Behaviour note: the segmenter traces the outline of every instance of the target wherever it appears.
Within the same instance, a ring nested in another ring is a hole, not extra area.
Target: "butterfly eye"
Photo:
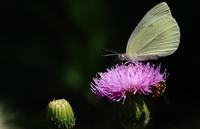
[[[126,60],[127,60],[127,58],[126,54],[120,54],[119,53],[118,58],[123,61]]]

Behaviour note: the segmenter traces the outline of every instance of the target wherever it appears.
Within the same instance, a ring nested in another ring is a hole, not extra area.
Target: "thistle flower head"
[[[116,101],[125,100],[127,96],[127,95],[134,94],[142,94],[147,95],[152,92],[152,88],[157,84],[162,81],[165,82],[166,78],[166,73],[161,73],[160,70],[160,66],[155,66],[148,63],[146,64],[140,63],[136,62],[138,63],[125,64],[117,65],[109,69],[108,68],[106,72],[102,72],[98,73],[91,84],[91,89],[97,96],[101,97],[105,97],[112,101]]]

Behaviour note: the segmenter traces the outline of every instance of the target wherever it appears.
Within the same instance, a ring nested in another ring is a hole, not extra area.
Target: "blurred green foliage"
[[[65,1],[65,5],[64,9],[67,15],[66,15],[70,23],[70,29],[67,29],[67,34],[63,37],[65,37],[64,42],[66,65],[62,68],[63,74],[63,79],[66,85],[72,88],[73,90],[82,91],[81,93],[85,93],[87,94],[90,89],[90,81],[94,75],[94,71],[102,64],[100,59],[102,51],[106,44],[108,44],[108,39],[110,31],[108,20],[108,16],[106,13],[105,1],[99,0],[94,1],[88,0],[83,1],[79,0],[69,0]]]

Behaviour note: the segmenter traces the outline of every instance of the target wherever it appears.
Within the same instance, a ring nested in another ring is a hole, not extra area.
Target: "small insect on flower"
[[[156,84],[152,87],[152,98],[159,98],[164,92],[166,88],[166,83],[163,81],[160,82]]]
[[[128,97],[126,96],[131,95],[140,94],[147,95],[153,92],[152,89],[159,83],[166,80],[166,72],[162,73],[160,71],[160,66],[155,67],[157,66],[152,65],[149,63],[146,64],[142,63],[136,62],[134,63],[117,65],[109,69],[108,68],[106,72],[101,72],[97,74],[96,78],[94,78],[92,83],[91,84],[91,89],[97,96],[101,97],[105,97],[112,101],[118,101],[123,100],[123,101]]]

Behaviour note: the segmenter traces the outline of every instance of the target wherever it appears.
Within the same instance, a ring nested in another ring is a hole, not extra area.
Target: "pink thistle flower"
[[[118,101],[122,100],[124,101],[126,99],[127,95],[134,94],[132,95],[138,94],[142,94],[147,95],[151,93],[153,88],[160,82],[165,82],[166,78],[166,72],[162,73],[160,71],[160,66],[155,67],[154,65],[150,65],[149,63],[145,64],[140,63],[136,62],[138,63],[125,64],[117,65],[109,69],[108,68],[106,72],[102,72],[98,73],[91,84],[91,89],[97,96],[101,97],[105,97],[112,101]]]

